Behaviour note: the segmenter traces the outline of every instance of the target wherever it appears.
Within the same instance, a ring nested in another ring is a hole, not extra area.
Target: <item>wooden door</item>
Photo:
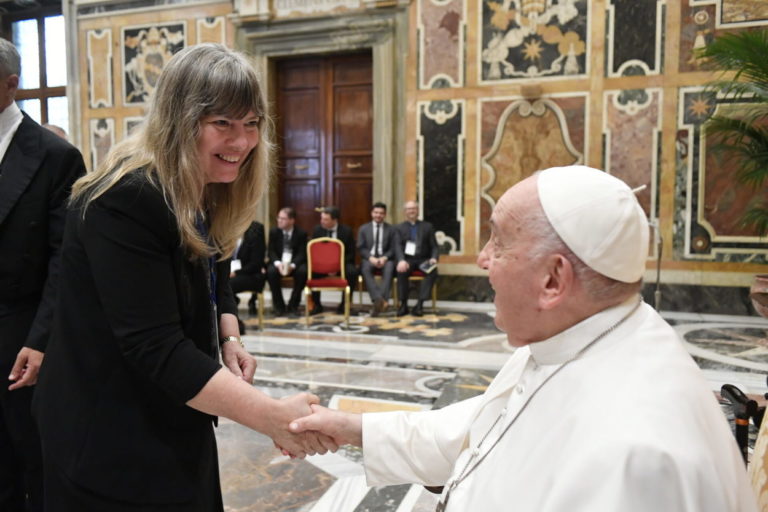
[[[293,206],[297,213],[297,223],[309,233],[320,219],[314,208],[330,205],[337,205],[341,211],[341,222],[356,228],[368,221],[372,196],[373,107],[372,102],[372,65],[370,53],[361,54],[324,56],[284,60],[277,63],[277,139],[279,150],[277,177],[278,187],[278,207]]]

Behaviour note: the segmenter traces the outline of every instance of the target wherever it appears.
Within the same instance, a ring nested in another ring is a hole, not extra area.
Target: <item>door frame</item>
[[[341,53],[369,48],[372,54],[373,76],[373,144],[372,201],[384,201],[394,213],[404,200],[405,134],[405,76],[397,64],[406,58],[407,51],[407,8],[398,8],[387,12],[367,12],[362,15],[339,15],[332,18],[308,19],[281,23],[247,20],[237,26],[236,45],[250,55],[266,86],[269,103],[274,106],[275,92],[275,61],[282,57],[304,55]],[[270,213],[277,196],[272,190],[261,204],[259,215],[268,227],[272,222]]]

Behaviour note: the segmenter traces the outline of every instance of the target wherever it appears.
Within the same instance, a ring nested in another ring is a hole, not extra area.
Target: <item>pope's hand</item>
[[[349,413],[328,409],[316,404],[311,405],[312,415],[297,419],[290,424],[290,431],[296,433],[302,433],[314,431],[319,432],[329,437],[338,445],[351,444],[357,446],[362,446],[362,415]]]
[[[274,428],[268,433],[277,447],[287,454],[297,458],[302,458],[306,455],[324,454],[328,451],[336,451],[339,447],[330,437],[317,432],[307,432],[293,433],[289,431],[288,426],[294,420],[312,413],[311,405],[319,402],[318,396],[308,393],[299,393],[299,394],[284,398],[278,401],[277,413],[270,420]]]

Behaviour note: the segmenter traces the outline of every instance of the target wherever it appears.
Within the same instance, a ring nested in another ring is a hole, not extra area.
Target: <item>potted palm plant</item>
[[[754,194],[741,220],[744,226],[750,227],[761,237],[768,233],[768,202],[766,198],[765,180],[768,176],[768,29],[727,33],[719,36],[699,51],[698,57],[707,60],[723,73],[718,79],[709,83],[708,87],[711,91],[737,99],[743,99],[749,102],[750,108],[730,117],[726,115],[717,115],[710,118],[705,125],[706,135],[714,141],[713,150],[725,152],[733,162],[736,180],[754,188]],[[768,274],[759,274],[749,294],[757,312],[763,316],[768,316]]]

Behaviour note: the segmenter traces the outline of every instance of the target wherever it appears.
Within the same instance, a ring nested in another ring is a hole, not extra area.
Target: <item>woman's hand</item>
[[[257,366],[257,360],[249,353],[236,341],[228,341],[221,346],[222,354],[222,361],[227,368],[235,375],[241,378],[248,383],[252,383]]]

